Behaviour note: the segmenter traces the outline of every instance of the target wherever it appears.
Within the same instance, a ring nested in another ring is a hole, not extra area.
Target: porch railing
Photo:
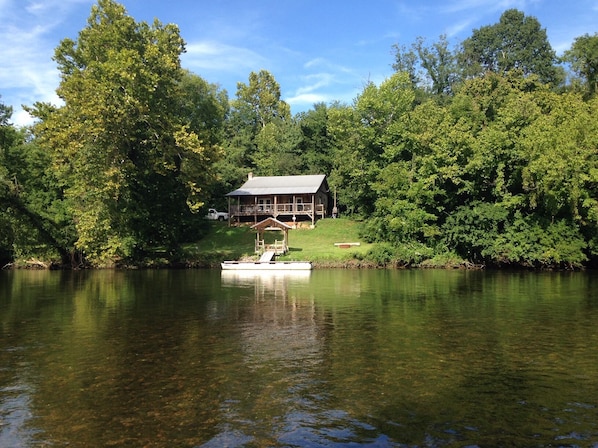
[[[255,248],[255,253],[261,253],[271,251],[278,255],[286,253],[288,249],[284,241],[275,240],[274,243],[266,243],[262,240],[256,241]]]
[[[316,204],[314,208],[311,203],[280,203],[282,204],[258,205],[230,205],[230,211],[231,215],[238,216],[263,215],[273,216],[282,215],[312,215],[314,212],[318,215],[324,215],[324,204]]]

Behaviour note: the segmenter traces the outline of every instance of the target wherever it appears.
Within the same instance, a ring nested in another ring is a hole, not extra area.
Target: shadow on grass
[[[187,253],[191,256],[203,260],[211,262],[222,261],[226,259],[238,259],[244,256],[253,254],[255,242],[255,233],[251,231],[248,227],[230,227],[225,223],[216,222],[209,223],[207,231],[201,240],[191,244],[186,247]]]

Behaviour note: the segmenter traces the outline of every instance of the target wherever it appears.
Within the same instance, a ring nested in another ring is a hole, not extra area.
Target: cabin
[[[278,220],[296,223],[302,221],[311,221],[312,227],[316,220],[326,216],[329,206],[329,189],[325,175],[270,176],[254,176],[250,173],[246,182],[239,188],[227,194],[229,202],[229,217],[230,221],[245,222],[252,221],[256,223],[268,217],[272,217]]]

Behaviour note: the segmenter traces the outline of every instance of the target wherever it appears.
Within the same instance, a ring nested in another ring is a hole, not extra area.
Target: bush
[[[444,237],[444,244],[458,255],[476,263],[492,261],[488,248],[493,246],[503,229],[508,218],[508,213],[505,208],[497,204],[481,202],[475,202],[468,205],[458,207],[452,215],[448,217],[442,229]]]
[[[418,242],[410,242],[406,243],[400,243],[395,246],[388,243],[377,243],[366,254],[365,259],[375,264],[380,267],[410,267],[418,265],[423,261],[432,257],[434,253],[432,249]]]
[[[460,268],[464,267],[469,268],[474,267],[469,261],[464,259],[454,252],[446,252],[444,253],[438,254],[427,260],[424,260],[420,265],[420,267],[431,268]]]
[[[517,213],[514,219],[496,239],[483,253],[488,256],[497,264],[502,265],[508,264],[539,268],[581,268],[588,259],[584,252],[587,247],[577,225],[566,220],[561,220],[554,222],[549,222],[530,216],[523,216]]]

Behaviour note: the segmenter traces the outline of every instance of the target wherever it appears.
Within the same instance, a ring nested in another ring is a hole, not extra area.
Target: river
[[[74,272],[26,271],[0,272],[0,447],[405,447],[598,446],[598,281],[592,272],[545,273],[430,270],[320,270],[292,275],[242,275],[209,270],[103,271]]]

